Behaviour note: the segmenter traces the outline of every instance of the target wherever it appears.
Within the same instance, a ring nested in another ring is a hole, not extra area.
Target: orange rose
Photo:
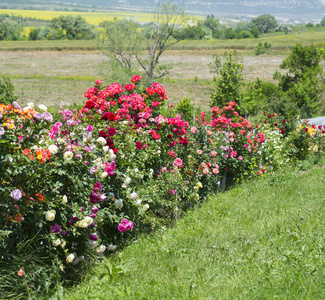
[[[29,149],[25,149],[23,153],[25,156],[29,156],[28,155],[31,151]]]

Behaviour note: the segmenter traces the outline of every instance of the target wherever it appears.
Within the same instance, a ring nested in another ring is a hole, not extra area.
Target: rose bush
[[[180,115],[169,110],[169,117],[161,115],[162,109],[168,97],[163,87],[158,82],[147,88],[141,87],[141,76],[136,76],[123,88],[118,82],[104,87],[101,80],[96,80],[95,85],[85,92],[85,106],[80,110],[60,109],[57,115],[52,116],[44,105],[34,109],[32,103],[23,109],[15,102],[11,105],[0,105],[0,190],[2,197],[0,205],[0,248],[4,262],[12,262],[22,246],[22,241],[28,241],[30,248],[38,250],[32,255],[39,257],[46,253],[48,263],[55,260],[62,276],[73,278],[93,257],[102,258],[105,253],[125,244],[135,235],[167,224],[176,219],[186,210],[205,200],[207,194],[219,191],[243,178],[256,177],[271,169],[287,163],[289,158],[300,158],[300,144],[308,152],[322,151],[324,131],[308,125],[304,128],[300,127],[292,133],[289,122],[282,122],[280,126],[275,125],[273,119],[279,115],[268,117],[273,120],[254,127],[237,112],[237,105],[234,101],[221,108],[213,107],[210,112],[203,112],[197,117],[193,127]],[[26,274],[31,274],[31,268],[27,263],[23,268]],[[29,286],[33,290],[35,282],[30,281]]]

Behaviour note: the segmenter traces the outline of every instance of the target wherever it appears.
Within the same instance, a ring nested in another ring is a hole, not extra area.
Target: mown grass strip
[[[208,40],[184,40],[174,45],[169,49],[174,50],[200,50],[227,49],[248,50],[252,50],[255,48],[259,41],[271,43],[273,50],[286,50],[292,48],[296,43],[300,43],[304,45],[309,45],[312,43],[322,43],[325,38],[325,31],[320,31],[318,32],[310,32],[296,33],[285,35],[285,34],[274,36],[263,36],[258,39]],[[31,50],[44,51],[55,50],[59,51],[68,50],[81,50],[86,51],[99,50],[103,49],[103,45],[96,40],[47,40],[43,41],[0,41],[0,51],[18,51]]]
[[[98,265],[89,273],[85,281],[66,296],[65,299],[231,299],[294,299],[301,298],[320,299],[325,297],[324,215],[325,211],[325,168],[315,168],[307,172],[294,173],[292,169],[286,170],[259,180],[246,183],[228,192],[214,196],[200,208],[191,212],[172,229],[158,231],[154,236],[148,237],[143,236],[135,243],[120,253]]]

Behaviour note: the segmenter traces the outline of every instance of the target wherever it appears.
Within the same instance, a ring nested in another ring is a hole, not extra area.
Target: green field
[[[212,50],[217,49],[230,49],[253,50],[259,41],[271,43],[273,51],[289,49],[297,43],[300,43],[304,45],[308,45],[312,43],[322,43],[325,39],[325,31],[321,31],[317,32],[308,32],[296,33],[285,35],[285,34],[273,36],[260,37],[259,39],[219,40],[202,40],[198,41],[192,40],[186,40],[178,43],[170,48],[174,50],[196,50],[208,49]],[[61,50],[65,49],[70,50],[94,50],[101,46],[97,41],[91,40],[59,40],[49,41],[0,41],[0,51],[7,50]]]

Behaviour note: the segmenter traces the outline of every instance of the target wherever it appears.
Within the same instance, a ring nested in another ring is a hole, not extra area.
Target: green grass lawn
[[[143,236],[123,251],[95,266],[81,285],[73,288],[63,299],[219,299],[325,299],[325,246],[324,242],[325,226],[325,168],[319,166],[307,171],[299,172],[292,168],[287,168],[275,174],[267,175],[258,180],[245,183],[225,193],[213,196],[201,207],[189,212],[187,216],[176,224],[174,228],[158,230],[153,236],[147,237]]]

